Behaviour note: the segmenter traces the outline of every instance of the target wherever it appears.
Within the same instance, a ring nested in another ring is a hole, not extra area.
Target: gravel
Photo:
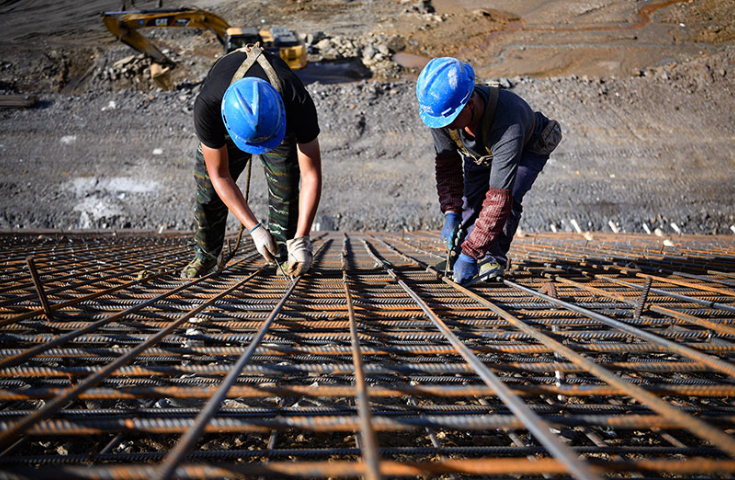
[[[561,122],[565,136],[525,201],[521,229],[528,231],[581,230],[612,230],[641,233],[658,229],[666,233],[735,233],[735,157],[732,152],[734,116],[735,46],[726,43],[687,61],[672,61],[657,67],[637,68],[627,76],[491,77],[482,80],[499,83],[524,97],[532,107]],[[196,145],[191,108],[209,64],[197,56],[188,60],[174,91],[162,92],[145,83],[145,65],[136,65],[129,48],[115,44],[95,51],[60,49],[35,54],[4,48],[0,71],[0,94],[25,92],[22,86],[34,81],[40,102],[32,108],[0,110],[0,185],[4,194],[0,207],[0,228],[107,229],[193,229],[193,164]],[[411,70],[398,79],[308,84],[319,113],[324,177],[324,191],[315,227],[324,230],[433,230],[440,227],[442,218],[436,196],[431,135],[418,116]],[[267,193],[261,165],[256,159],[249,202],[258,218],[267,217]],[[117,62],[119,71],[114,81],[108,71]],[[25,62],[22,56],[38,55],[39,62]],[[200,35],[188,37],[195,47]],[[91,56],[82,62],[82,51]],[[245,176],[238,182],[244,189]]]

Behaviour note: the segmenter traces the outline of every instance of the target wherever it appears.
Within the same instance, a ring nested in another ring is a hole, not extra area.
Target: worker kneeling
[[[309,234],[321,196],[321,160],[318,140],[319,130],[317,114],[313,101],[300,80],[281,59],[261,50],[257,46],[235,51],[218,60],[209,71],[194,107],[195,130],[200,142],[196,155],[195,257],[181,272],[182,279],[202,276],[217,267],[223,248],[228,211],[232,212],[249,232],[257,250],[268,262],[288,262],[287,270],[292,275],[302,275],[310,269],[313,257]],[[258,221],[235,182],[253,156],[259,155],[265,171],[269,195],[269,218],[267,227]]]
[[[561,129],[558,123],[531,109],[525,101],[514,93],[494,87],[475,84],[475,73],[470,65],[452,58],[433,58],[421,72],[416,87],[421,119],[432,130],[435,152],[435,168],[440,207],[445,216],[441,238],[456,260],[453,267],[454,281],[464,285],[502,276],[508,260],[508,252],[521,218],[523,199],[544,167],[551,153],[561,140]]]

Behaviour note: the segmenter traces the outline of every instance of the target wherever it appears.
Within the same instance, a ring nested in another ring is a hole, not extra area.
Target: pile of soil
[[[501,12],[504,2],[384,1],[357,0],[246,2],[207,0],[196,4],[238,25],[282,25],[294,29],[308,41],[310,66],[301,73],[319,110],[325,188],[316,225],[317,229],[370,230],[435,229],[442,225],[434,183],[432,136],[417,115],[414,80],[423,62],[436,55],[452,55],[472,63],[481,81],[498,83],[524,97],[534,109],[562,122],[565,137],[524,203],[524,231],[589,229],[639,232],[658,228],[667,233],[726,233],[735,223],[735,158],[732,154],[735,10],[731,2],[712,0],[673,2],[586,2],[584,8],[572,0],[548,0]],[[222,52],[213,34],[192,29],[161,29],[144,33],[178,63],[173,72],[174,90],[162,92],[150,79],[150,61],[108,35],[97,13],[120,8],[119,2],[97,0],[89,2],[2,2],[0,9],[6,39],[0,42],[0,94],[36,93],[40,100],[33,108],[0,110],[0,147],[3,171],[0,228],[104,228],[191,229],[193,225],[193,156],[196,143],[191,108],[210,65]],[[266,218],[267,190],[258,160],[252,177],[251,206],[258,217]],[[153,8],[157,2],[137,2],[135,8]],[[169,1],[164,7],[185,6],[184,2]]]

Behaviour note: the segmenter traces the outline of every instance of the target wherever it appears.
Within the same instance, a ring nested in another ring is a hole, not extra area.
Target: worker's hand
[[[479,268],[475,259],[463,253],[461,253],[454,265],[454,281],[462,285],[466,283],[476,276],[479,272]]]
[[[459,226],[461,222],[461,214],[451,211],[445,212],[445,220],[443,228],[441,234],[441,240],[446,244],[448,249],[451,250],[453,249],[454,245],[452,245],[456,231]]]
[[[251,236],[259,253],[264,257],[267,262],[272,263],[278,251],[278,248],[275,241],[269,231],[259,223],[258,223],[254,229],[250,231]]]
[[[297,276],[307,273],[311,266],[313,260],[312,245],[310,238],[306,236],[295,238],[287,241],[288,257],[288,270],[290,275]]]

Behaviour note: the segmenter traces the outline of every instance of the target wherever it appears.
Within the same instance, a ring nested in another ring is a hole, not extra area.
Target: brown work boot
[[[197,278],[206,275],[217,266],[217,259],[207,260],[203,259],[197,256],[181,271],[180,277],[184,279]]]

